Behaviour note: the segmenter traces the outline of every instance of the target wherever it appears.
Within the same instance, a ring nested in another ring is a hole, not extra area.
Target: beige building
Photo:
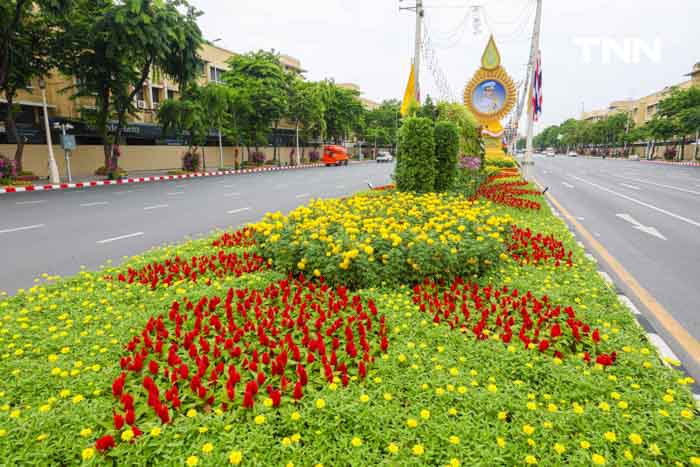
[[[358,92],[360,95],[359,99],[367,110],[372,110],[380,106],[380,104],[376,102],[366,98],[362,97],[362,92],[360,86],[356,84],[352,83],[338,83],[337,86],[341,88],[352,90]]]
[[[607,109],[584,112],[581,117],[582,120],[595,122],[613,114],[622,112],[629,113],[636,126],[640,126],[651,120],[657,111],[659,102],[665,98],[674,88],[687,89],[693,86],[700,86],[700,62],[695,64],[691,72],[685,75],[690,78],[673,86],[669,86],[659,91],[635,100],[629,100],[615,101],[610,104]]]

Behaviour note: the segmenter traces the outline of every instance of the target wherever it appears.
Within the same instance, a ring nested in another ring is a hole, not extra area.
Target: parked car
[[[556,154],[555,153],[553,150],[549,150],[545,152],[545,155],[548,157],[555,157]]]
[[[573,151],[569,151],[568,154],[569,157],[578,157],[578,156],[577,152],[572,150]]]
[[[329,145],[324,147],[324,150],[322,158],[323,163],[327,166],[336,165],[334,166],[348,165],[349,161],[349,157],[346,148],[336,145]]]
[[[390,153],[385,151],[380,151],[382,152],[379,152],[377,157],[376,160],[377,163],[389,163],[393,161],[393,157]]]
[[[641,158],[637,155],[633,155],[635,154],[628,156],[628,160],[633,161],[639,161],[640,159]]]

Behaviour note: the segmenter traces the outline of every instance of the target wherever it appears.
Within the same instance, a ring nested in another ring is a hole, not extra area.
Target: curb
[[[84,182],[38,185],[33,185],[18,187],[8,187],[0,188],[0,194],[41,191],[62,190],[66,189],[87,188],[110,185],[122,185],[176,180],[194,178],[233,175],[240,175],[254,173],[303,169],[324,167],[323,163],[309,164],[296,166],[274,167],[268,167],[249,169],[230,170],[211,172],[198,172],[189,174],[140,177],[128,178],[113,180],[97,180]],[[352,162],[350,164],[356,164],[363,163],[364,161]]]
[[[606,272],[600,269],[600,264],[596,257],[590,253],[582,242],[577,239],[577,245],[584,249],[586,258],[594,262],[599,268],[597,272],[604,281],[608,287],[617,292],[618,301],[626,307],[633,315],[636,323],[642,332],[644,332],[647,342],[655,348],[663,365],[671,369],[681,371],[687,375],[690,376],[686,368],[682,365],[681,360],[662,337],[655,330],[649,321],[634,304],[628,296],[619,292],[620,289],[610,275]],[[565,223],[572,234],[576,237],[577,230],[575,226],[570,226],[563,215],[554,206],[546,196],[545,201],[554,215]],[[694,386],[691,386],[691,393],[696,402],[697,407],[700,408],[700,382],[696,381]],[[542,187],[536,180],[534,183],[542,190]],[[678,363],[673,365],[670,362]]]
[[[672,165],[679,166],[685,166],[700,167],[700,162],[679,162],[669,161],[645,160],[641,160],[641,162],[656,164]]]

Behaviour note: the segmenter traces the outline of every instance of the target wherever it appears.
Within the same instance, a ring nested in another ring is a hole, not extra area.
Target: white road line
[[[629,298],[625,295],[618,295],[618,299],[634,314],[639,315],[641,315],[641,312],[639,310]]]
[[[227,193],[222,196],[226,197],[233,197],[240,196],[241,194],[237,192],[233,192],[231,193]]]
[[[636,186],[623,183],[620,183],[621,186],[636,190],[641,190],[641,188]]]
[[[245,208],[240,208],[228,211],[227,210],[227,214],[234,214],[243,212],[248,211],[252,208],[249,207],[243,207]]]
[[[145,210],[150,210],[163,208],[167,208],[169,206],[166,204],[161,204],[159,205],[155,205],[142,208]]]
[[[128,234],[102,240],[95,242],[98,244],[105,244],[124,239],[132,238],[144,235],[144,232],[135,232],[137,233]]]
[[[302,193],[304,194],[299,194],[294,197],[298,199],[303,198],[311,196],[311,194],[309,193]]]
[[[118,191],[112,192],[115,194],[123,194],[132,193],[135,191],[133,190],[120,190],[122,191]]]
[[[691,194],[700,195],[700,191],[691,190],[679,187],[663,184],[658,183],[642,179],[630,178],[624,177],[617,175],[613,175],[619,178],[622,178],[630,180],[660,187],[667,188]]]
[[[46,202],[46,200],[36,200],[32,201],[28,201],[16,202],[16,205],[29,205],[40,204]]]
[[[573,177],[580,181],[617,196],[648,208],[667,215],[692,225],[700,228],[700,222],[687,218],[650,204],[625,195],[609,189],[602,186],[575,176]]]
[[[680,362],[680,360],[674,352],[670,348],[666,343],[658,334],[652,333],[648,333],[647,336],[648,340],[656,347],[663,358],[672,360]],[[664,360],[664,362],[667,366],[671,366],[665,360]]]
[[[80,204],[81,207],[89,207],[105,205],[109,204],[109,202],[103,201],[102,202],[98,202],[86,203]]]
[[[20,231],[30,230],[45,227],[45,225],[43,224],[36,224],[38,225],[33,225],[20,227],[16,228],[1,230],[0,229],[0,234],[9,233]]]
[[[186,193],[184,191],[180,191],[178,192],[172,192],[166,194],[169,196],[182,195]]]
[[[574,188],[574,186],[566,182],[562,182],[562,184],[568,188]]]
[[[620,214],[616,214],[616,217],[620,218],[633,225],[635,229],[643,232],[663,240],[667,240],[667,238],[660,233],[657,229],[651,226],[646,226],[642,224],[636,220],[629,214],[622,213]]]

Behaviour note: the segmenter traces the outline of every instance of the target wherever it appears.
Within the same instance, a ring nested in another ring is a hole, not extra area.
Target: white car
[[[578,157],[578,155],[576,151],[569,151],[568,154],[569,157]]]
[[[376,160],[377,163],[381,163],[385,162],[388,163],[393,161],[393,156],[388,152],[380,152],[377,157]]]

